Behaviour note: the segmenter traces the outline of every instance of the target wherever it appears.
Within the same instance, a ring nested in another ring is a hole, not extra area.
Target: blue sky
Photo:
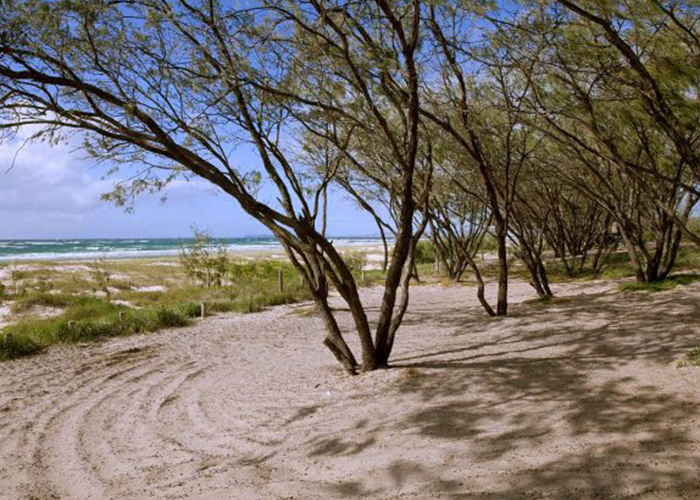
[[[162,204],[159,196],[144,195],[137,200],[135,211],[130,213],[100,200],[100,195],[110,189],[112,181],[102,179],[104,169],[84,160],[66,144],[51,146],[46,143],[30,143],[19,149],[21,142],[0,143],[0,239],[112,238],[159,237],[189,237],[193,226],[208,230],[216,237],[230,237],[268,234],[264,227],[243,212],[232,198],[216,192],[215,188],[203,182],[177,182],[168,192],[168,201]],[[338,191],[330,196],[329,233],[335,236],[364,236],[376,234],[376,228],[367,214],[359,210]],[[17,152],[14,168],[9,169]]]

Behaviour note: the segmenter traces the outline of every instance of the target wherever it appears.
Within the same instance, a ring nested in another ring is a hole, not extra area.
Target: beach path
[[[526,283],[511,285],[512,317],[490,320],[479,307],[471,287],[425,285],[412,288],[412,305],[398,336],[391,369],[352,378],[342,373],[322,344],[323,325],[307,305],[281,306],[256,314],[215,316],[186,328],[83,345],[57,347],[35,357],[0,364],[0,499],[234,499],[437,498],[462,499],[561,498],[699,498],[700,490],[700,368],[676,366],[686,353],[700,344],[700,283],[661,293],[618,294],[615,283],[591,282],[555,286],[556,301],[546,304],[527,301],[535,296]],[[365,289],[363,298],[376,317],[380,289]],[[351,331],[350,315],[339,310],[342,328]]]

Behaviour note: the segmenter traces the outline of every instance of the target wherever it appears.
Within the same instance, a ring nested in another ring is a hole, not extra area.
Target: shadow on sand
[[[696,398],[677,394],[669,384],[624,368],[634,363],[668,370],[683,354],[700,343],[697,325],[700,315],[700,302],[694,297],[679,293],[598,294],[578,295],[552,304],[521,304],[513,308],[513,317],[487,320],[478,307],[455,308],[434,313],[428,308],[412,307],[405,325],[431,324],[453,329],[454,340],[445,347],[397,355],[392,365],[409,373],[386,391],[398,391],[398,397],[420,401],[393,426],[420,434],[427,445],[449,441],[452,449],[461,450],[461,464],[469,464],[468,469],[444,472],[444,467],[432,470],[416,458],[395,461],[383,472],[395,484],[381,489],[361,479],[332,486],[334,496],[396,498],[407,482],[421,483],[415,498],[486,499],[537,498],[700,498],[700,442],[696,433],[700,408]],[[365,441],[350,447],[347,443],[318,440],[311,454],[333,456],[369,450],[388,429],[381,425],[366,431]],[[486,330],[494,332],[492,339],[473,335]]]

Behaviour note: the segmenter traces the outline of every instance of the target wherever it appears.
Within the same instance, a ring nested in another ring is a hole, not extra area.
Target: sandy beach
[[[698,283],[659,294],[620,294],[614,281],[556,285],[557,300],[550,304],[524,302],[535,297],[528,284],[512,283],[512,317],[488,320],[468,287],[414,286],[412,304],[396,344],[392,369],[355,377],[344,375],[322,345],[323,325],[306,304],[276,307],[255,315],[226,314],[199,321],[192,327],[75,346],[53,347],[41,356],[0,363],[0,499],[224,499],[447,498],[451,499],[572,498],[696,498],[700,489],[700,369],[676,366],[699,339]],[[362,292],[372,314],[376,314],[379,287]],[[344,329],[350,329],[348,314],[338,313]]]

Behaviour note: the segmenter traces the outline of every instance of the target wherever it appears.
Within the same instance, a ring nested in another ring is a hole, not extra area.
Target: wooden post
[[[68,324],[67,324],[69,331],[74,331],[75,321],[68,321]]]
[[[278,270],[277,276],[278,286],[279,291],[281,294],[284,290],[284,277],[283,272],[282,270]]]
[[[361,271],[361,279],[363,283],[366,282],[366,272],[363,268]]]
[[[200,305],[200,314],[201,318],[205,318],[206,314],[206,303],[204,302],[203,301]]]

